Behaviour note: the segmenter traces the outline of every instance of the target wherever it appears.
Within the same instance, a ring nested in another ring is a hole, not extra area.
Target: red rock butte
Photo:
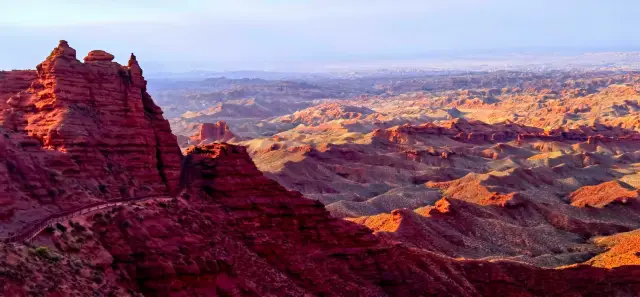
[[[234,138],[235,136],[230,130],[226,122],[222,121],[219,121],[214,124],[212,123],[202,123],[197,133],[190,137],[191,143],[196,144],[207,142],[213,142],[217,141],[222,142],[226,142]]]

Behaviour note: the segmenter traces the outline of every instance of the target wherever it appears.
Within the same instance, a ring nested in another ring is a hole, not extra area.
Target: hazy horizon
[[[447,2],[410,0],[398,1],[300,1],[286,0],[264,1],[191,1],[185,4],[174,1],[111,1],[109,5],[73,0],[60,3],[38,0],[23,2],[0,0],[0,39],[6,41],[0,49],[0,69],[31,69],[44,58],[60,39],[65,39],[77,50],[79,60],[90,50],[102,49],[114,54],[119,62],[126,62],[129,53],[135,52],[148,72],[186,72],[196,70],[220,71],[243,70],[294,71],[335,65],[397,60],[444,59],[469,54],[504,54],[512,52],[573,53],[596,51],[634,51],[640,49],[640,38],[633,34],[640,22],[634,15],[640,4],[632,1],[539,1],[524,3],[502,0],[460,0]]]

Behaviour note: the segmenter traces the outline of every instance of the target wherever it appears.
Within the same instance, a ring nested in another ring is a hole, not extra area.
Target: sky
[[[461,53],[548,50],[556,51],[585,50],[625,51],[640,48],[640,20],[635,13],[640,10],[640,1],[632,0],[400,0],[175,0],[104,0],[100,1],[72,0],[0,0],[0,69],[31,69],[44,59],[61,38],[77,50],[79,60],[90,50],[101,49],[114,54],[118,62],[124,63],[131,52],[135,52],[146,71],[175,72],[198,70],[287,70],[348,61],[368,61],[425,57],[444,57]]]

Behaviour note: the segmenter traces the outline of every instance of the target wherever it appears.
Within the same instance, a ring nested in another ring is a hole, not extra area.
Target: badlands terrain
[[[61,41],[35,70],[0,72],[0,262],[0,296],[546,296],[639,296],[640,290],[638,175],[640,136],[637,130],[638,98],[635,73],[563,71],[432,74],[341,78],[315,77],[285,80],[211,78],[197,81],[146,80],[136,56],[132,54],[126,66],[113,62],[114,56],[100,49],[89,52],[82,61],[67,41]]]
[[[640,263],[634,230],[640,228],[639,188],[640,136],[640,74],[606,70],[561,70],[541,72],[482,72],[462,74],[422,74],[418,76],[367,76],[352,78],[325,78],[278,81],[216,78],[189,83],[201,87],[195,94],[178,87],[162,93],[177,95],[171,102],[188,102],[184,106],[203,105],[201,111],[189,110],[170,121],[183,149],[192,144],[230,142],[245,146],[260,170],[287,188],[323,203],[332,216],[367,226],[380,236],[418,248],[458,258],[487,259],[509,259],[543,267],[557,267],[585,263],[609,267]],[[218,87],[224,80],[225,85],[212,92],[205,90],[215,81]],[[203,130],[209,130],[213,137],[199,137]]]

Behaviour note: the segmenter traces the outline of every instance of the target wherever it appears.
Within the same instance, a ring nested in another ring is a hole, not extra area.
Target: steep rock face
[[[36,79],[37,75],[36,71],[30,70],[17,70],[13,71],[0,71],[0,110],[4,110],[8,107],[6,101],[12,96],[23,90],[28,88],[32,81]],[[2,119],[2,113],[0,113],[0,122]]]
[[[146,91],[146,82],[135,56],[131,56],[127,67],[111,61],[113,56],[103,51],[91,51],[83,63],[76,59],[76,51],[62,40],[45,61],[37,66],[37,74],[28,87],[10,97],[1,112],[5,135],[0,146],[0,185],[8,196],[0,195],[5,206],[2,218],[18,222],[28,222],[52,212],[102,200],[150,195],[163,195],[174,191],[177,185],[182,155],[168,123],[162,116],[162,111],[153,101]],[[23,87],[30,76],[27,72],[25,79],[21,80]]]

